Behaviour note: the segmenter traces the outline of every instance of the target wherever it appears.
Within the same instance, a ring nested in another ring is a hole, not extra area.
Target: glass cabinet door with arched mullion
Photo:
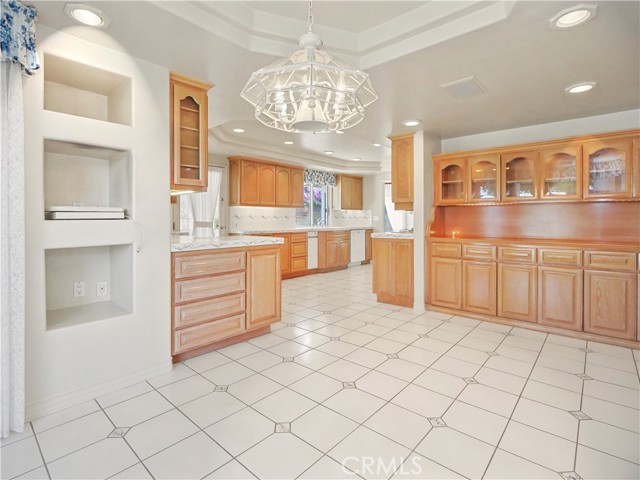
[[[546,200],[562,200],[577,199],[581,198],[581,184],[582,186],[580,157],[581,153],[581,147],[577,146],[559,146],[544,149],[541,153],[542,168],[541,197]]]
[[[502,182],[502,201],[527,201],[539,199],[537,184],[538,152],[511,152],[501,154]]]
[[[454,160],[441,163],[439,169],[439,183],[440,187],[439,198],[439,203],[463,203],[465,200],[465,164],[464,160]]]
[[[500,177],[499,173],[500,157],[496,153],[495,155],[486,155],[470,157],[467,160],[468,177],[469,181],[467,189],[469,202],[495,202],[499,200],[500,192]]]
[[[178,135],[179,137],[180,159],[180,178],[190,180],[200,180],[203,173],[200,169],[200,106],[192,96],[187,96],[184,98],[180,99],[180,123]]]
[[[631,183],[632,139],[591,142],[585,144],[583,148],[584,170],[584,198],[622,198],[631,196]]]

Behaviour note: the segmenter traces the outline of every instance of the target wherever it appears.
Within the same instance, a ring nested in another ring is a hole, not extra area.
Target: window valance
[[[35,24],[37,17],[37,10],[33,7],[26,6],[15,0],[0,0],[0,60],[20,64],[25,75],[31,75],[40,68],[36,47],[36,39]]]
[[[312,170],[306,169],[304,173],[304,183],[309,183],[318,186],[336,186],[336,175],[337,174],[323,171]]]

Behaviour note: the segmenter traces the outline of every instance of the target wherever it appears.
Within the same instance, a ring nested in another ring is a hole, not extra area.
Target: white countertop
[[[171,235],[171,252],[193,251],[198,250],[219,249],[243,247],[249,247],[266,245],[283,244],[285,239],[274,237],[245,236],[241,235],[229,236],[218,236],[200,237],[177,235]]]
[[[362,230],[373,229],[372,226],[355,227],[347,226],[318,226],[314,227],[298,227],[288,228],[270,229],[234,231],[229,232],[233,234],[244,234],[248,235],[264,233],[266,234],[271,233],[305,232],[314,231],[339,231]]]
[[[410,232],[382,232],[380,233],[373,233],[371,238],[377,238],[398,239],[414,239],[414,234]]]

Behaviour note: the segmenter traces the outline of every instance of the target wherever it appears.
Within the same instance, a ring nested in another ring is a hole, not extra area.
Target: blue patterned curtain
[[[305,170],[304,175],[304,183],[312,184],[316,186],[336,186],[336,174],[328,172],[323,171],[311,170]]]
[[[21,65],[24,74],[31,75],[40,68],[36,47],[35,24],[38,12],[35,8],[23,5],[15,0],[0,0],[0,41],[1,61],[9,61]]]

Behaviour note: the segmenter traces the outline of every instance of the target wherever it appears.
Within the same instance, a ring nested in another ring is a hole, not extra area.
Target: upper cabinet
[[[585,198],[595,198],[630,197],[632,193],[632,153],[633,139],[629,138],[609,139],[592,141],[584,144],[583,150],[584,180],[583,194]]]
[[[208,160],[208,92],[214,85],[188,78],[172,72],[170,76],[171,113],[171,190],[206,191],[208,174],[207,170]]]
[[[466,168],[466,159],[455,159],[438,162],[436,176],[437,174],[436,186],[437,190],[436,197],[436,202],[442,204],[449,204],[464,203],[466,200],[465,190]]]
[[[626,131],[599,135],[508,147],[500,147],[491,150],[434,155],[435,198],[436,204],[511,203],[533,201],[583,201],[627,199],[640,196],[640,131]]]
[[[499,200],[500,190],[500,157],[498,154],[480,155],[467,158],[467,166],[469,173],[468,177],[469,183],[467,187],[468,197],[468,201],[473,203],[488,202],[494,202]]]
[[[392,201],[394,202],[396,210],[413,210],[414,192],[414,157],[413,134],[409,134],[395,137],[390,137],[392,144],[392,161],[391,165],[392,173]]]
[[[539,152],[531,151],[533,152],[506,152],[501,155],[502,177],[502,201],[525,201],[538,199],[537,176]]]
[[[229,180],[229,191],[230,205],[285,207],[299,208],[303,206],[303,192],[304,170],[300,168],[242,157],[230,157]]]
[[[340,203],[339,208],[342,210],[363,210],[363,177],[359,177],[348,175],[337,175],[337,183],[339,190]]]

